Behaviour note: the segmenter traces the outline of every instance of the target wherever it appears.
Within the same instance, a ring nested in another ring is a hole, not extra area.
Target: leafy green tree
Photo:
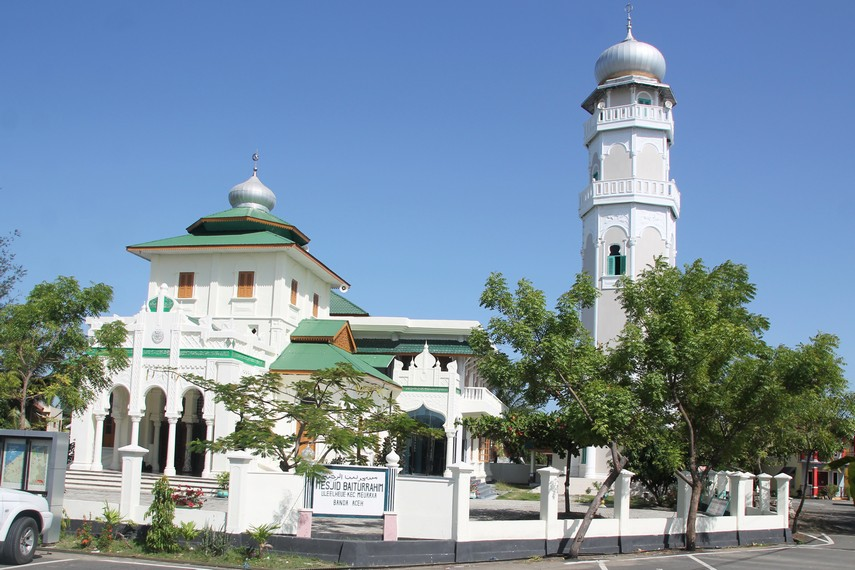
[[[801,454],[807,458],[813,457],[828,458],[841,449],[855,435],[855,397],[848,389],[848,383],[843,373],[842,360],[837,354],[839,340],[835,335],[820,333],[811,339],[809,343],[801,344],[794,349],[777,347],[775,357],[775,370],[781,381],[783,392],[779,397],[781,413],[779,419],[780,435],[770,448],[770,454],[784,458]],[[807,484],[810,461],[805,461],[802,481],[801,498],[792,523],[792,531],[798,533],[800,516],[807,493]]]
[[[91,338],[85,334],[83,327],[86,318],[96,316],[108,309],[112,296],[112,289],[104,284],[96,284],[82,289],[73,277],[59,277],[53,282],[45,282],[35,286],[24,303],[7,305],[0,310],[0,388],[3,398],[12,405],[15,412],[14,424],[20,429],[28,428],[27,410],[36,400],[50,403],[57,397],[65,411],[74,412],[84,409],[99,393],[110,385],[109,375],[128,366],[128,357],[123,347],[127,334],[124,324],[119,321],[110,322],[95,330]]]
[[[20,234],[16,231],[7,236],[0,236],[0,308],[2,308],[8,301],[16,284],[23,278],[26,272],[21,265],[15,263],[15,254],[9,250],[12,241]]]
[[[799,406],[811,402],[812,385],[822,384],[841,373],[828,338],[818,337],[819,342],[793,352],[783,347],[773,351],[762,339],[769,322],[747,308],[756,292],[744,266],[728,262],[708,270],[699,259],[681,270],[660,260],[634,280],[622,279],[620,296],[628,321],[611,355],[649,394],[660,394],[659,401],[644,402],[646,407],[661,417],[660,426],[670,426],[680,440],[682,466],[689,474],[683,477],[692,489],[686,533],[687,548],[692,551],[696,545],[696,521],[700,496],[710,469],[756,466],[764,457],[794,448],[788,426],[797,421],[814,422],[819,417],[807,415],[807,408],[818,409],[814,404]],[[813,446],[805,440],[795,446]]]
[[[235,450],[247,450],[264,457],[276,458],[283,472],[295,467],[298,473],[319,474],[324,471],[322,464],[331,459],[354,463],[363,463],[365,450],[378,448],[381,433],[387,433],[395,440],[411,433],[439,437],[441,432],[428,428],[399,410],[379,385],[366,381],[350,364],[340,363],[333,367],[317,371],[307,378],[288,381],[273,373],[242,377],[237,383],[223,383],[193,375],[182,376],[189,381],[214,395],[214,400],[239,417],[234,431],[213,441],[196,440],[192,444],[193,450],[220,453]],[[309,444],[315,446],[319,455],[307,462],[300,454],[301,447]],[[281,422],[294,422],[297,428],[282,432]]]
[[[488,278],[481,300],[481,306],[496,312],[484,329],[474,329],[469,341],[480,358],[479,370],[492,387],[520,393],[530,405],[540,407],[552,402],[557,406],[567,431],[563,441],[572,441],[571,450],[591,445],[610,448],[612,469],[585,514],[569,551],[570,557],[576,557],[601,500],[609,490],[626,463],[625,450],[642,444],[650,427],[631,374],[618,374],[618,382],[609,378],[622,370],[613,368],[605,352],[594,344],[580,317],[579,310],[592,306],[597,294],[589,276],[580,273],[569,291],[560,296],[554,310],[547,308],[545,295],[526,280],[520,280],[512,293],[502,274],[494,273]],[[615,366],[626,368],[626,362],[616,361]]]

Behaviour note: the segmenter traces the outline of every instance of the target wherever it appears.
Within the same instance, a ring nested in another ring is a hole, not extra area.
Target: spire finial
[[[632,2],[627,2],[626,7],[625,5],[625,10],[627,14],[627,35],[626,40],[634,39],[632,35],[632,27],[631,14],[633,10]]]
[[[252,155],[253,165],[253,176],[257,176],[258,167],[258,163],[259,157],[258,150],[256,150],[256,152]]]

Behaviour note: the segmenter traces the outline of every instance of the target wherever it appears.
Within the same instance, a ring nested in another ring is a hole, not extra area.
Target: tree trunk
[[[798,507],[794,515],[792,525],[792,533],[794,534],[799,531],[799,518],[803,507],[807,492],[807,487],[808,475],[810,468],[810,459],[814,455],[812,450],[806,457],[803,477],[801,497]],[[781,499],[779,496],[778,500],[780,504]],[[814,481],[814,485],[816,485],[816,481]]]
[[[703,487],[703,479],[692,473],[692,489],[686,523],[686,550],[691,551],[696,550],[696,543],[697,537],[696,524],[700,498]]]
[[[28,374],[23,376],[22,380],[21,395],[19,410],[19,430],[23,430],[27,429],[26,412],[26,406],[29,380],[31,378]]]
[[[570,496],[569,492],[570,486],[570,470],[571,456],[569,448],[566,455],[567,459],[565,467],[564,495],[565,516],[570,512]]]
[[[620,459],[611,470],[607,478],[601,486],[584,516],[568,553],[568,558],[578,558],[582,544],[588,529],[605,495],[610,489],[625,465],[627,460],[621,457]],[[615,449],[613,446],[613,453]]]

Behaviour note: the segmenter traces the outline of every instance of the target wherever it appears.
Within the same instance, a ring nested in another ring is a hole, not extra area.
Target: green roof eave
[[[187,228],[188,233],[199,235],[230,233],[241,233],[259,231],[269,231],[287,238],[302,246],[310,242],[309,238],[293,225],[263,210],[246,207],[239,207],[230,209],[203,217]]]
[[[394,355],[382,354],[359,354],[358,356],[363,360],[379,370],[383,370],[388,367],[394,358]]]
[[[357,349],[357,354],[417,354],[423,351],[425,342],[427,342],[430,353],[437,356],[451,356],[458,355],[463,356],[475,354],[468,342],[464,341],[412,339],[395,340],[385,339],[367,339],[355,338]]]
[[[270,371],[278,373],[310,373],[320,370],[334,367],[337,363],[348,363],[361,374],[371,377],[399,388],[400,386],[358,355],[351,354],[335,346],[328,344],[304,343],[290,343],[270,366]]]
[[[250,233],[199,235],[190,234],[127,246],[128,251],[149,249],[170,248],[195,248],[236,246],[245,247],[260,246],[264,247],[277,246],[294,246],[295,242],[287,238],[268,231],[259,231]]]
[[[344,320],[303,319],[298,325],[295,330],[291,333],[291,337],[333,338],[340,332],[343,327],[347,326],[348,322]]]

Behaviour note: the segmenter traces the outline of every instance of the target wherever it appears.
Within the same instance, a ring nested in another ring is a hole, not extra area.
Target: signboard
[[[321,480],[317,478],[314,482],[312,504],[314,516],[370,517],[382,517],[387,505],[387,494],[389,490],[388,470],[384,468],[328,465],[330,472]]]
[[[720,498],[713,498],[710,502],[708,507],[706,511],[707,514],[713,516],[720,516],[724,515],[728,507],[728,500]]]

